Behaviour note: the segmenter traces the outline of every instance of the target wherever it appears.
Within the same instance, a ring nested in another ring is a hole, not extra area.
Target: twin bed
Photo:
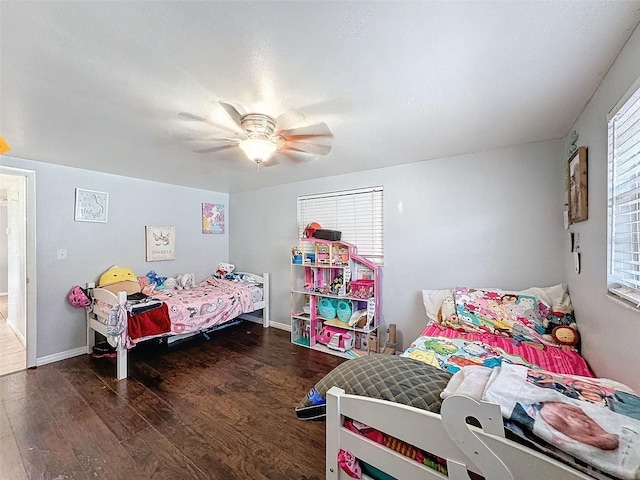
[[[87,283],[93,304],[87,309],[87,353],[92,353],[95,342],[95,333],[101,333],[116,350],[117,379],[127,378],[127,351],[139,342],[159,337],[167,337],[169,342],[199,333],[205,334],[237,323],[242,319],[261,322],[265,328],[269,326],[269,273],[257,274],[242,272],[235,272],[222,278],[213,274],[191,288],[155,291],[147,298],[134,300],[124,291],[114,293],[108,289],[96,287],[93,283]],[[261,317],[251,313],[262,310]]]
[[[429,323],[401,356],[374,355],[346,361],[314,386],[312,391],[326,398],[326,479],[369,478],[385,480],[414,478],[491,479],[640,479],[640,398],[630,388],[611,380],[595,378],[574,346],[557,344],[551,333],[558,325],[575,329],[570,300],[561,285],[550,288],[507,293],[492,289],[462,289],[422,292]],[[310,412],[314,408],[311,394],[301,402],[297,410]]]

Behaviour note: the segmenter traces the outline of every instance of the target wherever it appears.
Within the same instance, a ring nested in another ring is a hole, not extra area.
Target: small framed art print
[[[568,162],[568,212],[570,224],[587,220],[588,219],[587,164],[587,147],[581,146],[571,156]]]
[[[146,261],[175,260],[175,227],[165,226],[145,226],[146,254]]]
[[[108,197],[108,193],[76,188],[75,191],[75,221],[92,222],[96,222],[107,223]]]

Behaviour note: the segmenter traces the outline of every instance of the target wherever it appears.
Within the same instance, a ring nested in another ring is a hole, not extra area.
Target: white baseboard
[[[79,348],[42,357],[36,359],[36,366],[41,366],[74,357],[87,354],[87,347],[85,346]]]
[[[36,366],[41,366],[74,357],[86,354],[87,350],[86,346],[70,350],[38,358],[36,360]],[[291,331],[291,325],[283,323],[275,322],[270,322],[269,326],[272,327],[288,331]]]
[[[282,323],[271,321],[270,320],[269,326],[275,328],[288,331],[290,332],[291,330],[291,324],[289,323]]]

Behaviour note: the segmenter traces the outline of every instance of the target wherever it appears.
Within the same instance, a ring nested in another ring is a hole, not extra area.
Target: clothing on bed
[[[169,318],[168,309],[166,303],[158,302],[158,305],[142,307],[141,312],[129,314],[127,322],[128,333],[129,339],[134,340],[165,334],[171,331],[171,322]]]
[[[640,476],[640,398],[626,386],[610,380],[559,374],[505,363],[502,367],[491,370],[481,367],[466,368],[456,373],[443,393],[443,397],[456,393],[499,404],[504,418],[515,423],[518,427],[532,433],[543,441],[605,472],[620,478],[635,479]]]

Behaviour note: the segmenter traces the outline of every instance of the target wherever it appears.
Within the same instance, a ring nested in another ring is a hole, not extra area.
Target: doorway
[[[35,212],[35,172],[4,167],[0,167],[0,234],[2,238],[2,246],[0,250],[0,376],[36,366],[35,317]]]

